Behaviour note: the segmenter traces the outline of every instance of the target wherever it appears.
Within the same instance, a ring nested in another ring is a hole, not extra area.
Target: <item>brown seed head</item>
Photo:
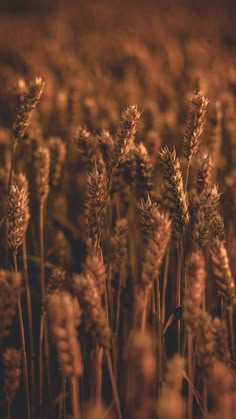
[[[213,238],[218,238],[220,241],[225,242],[225,228],[224,221],[223,217],[219,214],[216,214],[214,218],[212,219],[211,228],[211,233]]]
[[[197,332],[198,324],[200,313],[200,307],[202,303],[205,287],[205,277],[206,279],[205,262],[202,253],[198,252],[193,252],[187,261],[186,266],[186,284],[184,306],[184,318],[190,331],[195,334]]]
[[[195,189],[191,190],[190,201],[191,227],[192,232],[193,244],[196,248],[202,248],[206,246],[209,240],[210,234],[212,233],[214,224],[218,215],[218,210],[220,198],[220,195],[218,191],[217,185],[213,185],[213,187],[205,188],[199,195]]]
[[[98,144],[103,157],[105,163],[109,166],[111,163],[114,150],[114,142],[108,130],[103,129],[99,135],[97,135]]]
[[[48,145],[49,145],[50,157],[50,185],[54,188],[58,186],[61,176],[63,165],[65,160],[66,152],[66,146],[62,139],[58,137],[50,137]]]
[[[208,104],[208,99],[204,97],[203,93],[200,91],[194,93],[189,109],[188,114],[186,128],[185,130],[183,143],[184,147],[184,156],[189,162],[195,153],[196,154],[198,150],[200,142],[200,136],[202,132],[204,124],[204,117],[206,112],[206,108]]]
[[[159,132],[154,130],[149,130],[147,133],[147,135],[145,143],[146,146],[152,161],[155,162],[160,150],[161,144],[161,138]]]
[[[9,194],[7,198],[7,213],[8,235],[8,244],[10,248],[16,251],[18,250],[22,243],[27,229],[30,216],[29,210],[28,187],[28,183],[24,174],[18,174],[15,178],[12,184],[11,183]]]
[[[136,177],[135,179],[136,183],[136,187],[138,198],[144,198],[148,196],[152,189],[152,183],[153,165],[149,156],[146,148],[143,143],[141,143],[136,147],[135,151],[136,165]]]
[[[159,272],[166,250],[168,244],[171,236],[171,222],[167,215],[156,210],[154,216],[154,220],[155,226],[153,226],[153,233],[154,234],[150,235],[146,250],[142,267],[142,271],[141,282],[145,287],[151,288],[154,281],[158,278]]]
[[[13,348],[8,348],[3,354],[3,366],[4,372],[3,389],[7,400],[10,405],[14,398],[15,394],[18,389],[20,385],[21,367],[21,352]]]
[[[176,238],[179,238],[183,233],[185,225],[188,223],[189,217],[186,196],[184,192],[183,180],[181,171],[180,166],[179,160],[176,155],[176,151],[171,152],[167,147],[163,147],[160,152],[160,163],[162,171],[162,175],[164,180],[163,194],[164,200],[164,205],[166,209],[170,214],[172,220],[173,232]]]
[[[94,252],[89,252],[86,258],[86,260],[83,266],[84,271],[85,275],[89,275],[93,278],[98,290],[99,295],[101,296],[104,294],[106,277],[107,277],[106,270],[103,260],[102,255],[94,254],[92,253]]]
[[[55,294],[59,292],[63,286],[65,282],[66,277],[66,273],[62,268],[58,267],[57,267],[53,269],[51,274],[49,278],[45,294],[45,302],[43,303],[42,310],[44,311],[46,308],[46,306],[50,305],[51,302]]]
[[[176,391],[180,393],[182,388],[182,384],[184,369],[184,360],[180,355],[176,354],[168,361],[167,365],[167,369],[165,377],[165,381],[167,386],[171,389]]]
[[[150,235],[152,235],[155,228],[155,215],[158,210],[158,206],[154,201],[153,203],[149,195],[146,200],[141,199],[139,203],[138,204],[138,218],[140,226],[144,241],[147,243],[149,239]]]
[[[120,126],[117,131],[116,136],[114,148],[113,162],[113,166],[118,165],[123,160],[125,160],[131,146],[133,142],[137,129],[137,124],[141,114],[138,110],[137,106],[133,105],[124,110],[121,116]]]
[[[77,316],[73,302],[72,296],[67,292],[61,291],[55,295],[54,295],[49,306],[48,305],[52,334],[57,347],[60,364],[66,377],[76,376],[77,377],[82,375],[83,370],[80,346],[77,340],[77,333],[76,329],[77,323]]]
[[[231,359],[231,355],[229,349],[228,331],[227,328],[225,321],[217,317],[215,317],[212,322],[215,341],[215,350],[216,356],[218,359],[226,364],[230,365]]]
[[[157,405],[158,418],[163,419],[183,419],[185,410],[184,407],[184,402],[181,396],[182,383],[184,368],[184,360],[180,356],[176,354],[173,358],[169,360],[167,364],[167,368],[165,380],[165,384],[162,386],[160,394]]]
[[[126,218],[121,218],[116,221],[114,232],[111,238],[111,253],[112,267],[113,273],[118,273],[123,270],[127,267],[128,259],[128,222]]]
[[[0,270],[0,340],[9,334],[9,329],[13,321],[14,315],[15,317],[17,304],[21,292],[22,278],[21,273],[16,273],[5,270]]]
[[[214,337],[213,328],[212,318],[206,311],[202,310],[199,317],[199,326],[198,330],[196,346],[197,364],[201,369],[203,373],[208,375],[211,369],[214,364],[216,359],[215,354],[215,341]]]
[[[134,331],[130,334],[124,354],[125,368],[125,399],[127,411],[127,417],[134,419],[135,418],[147,418],[152,417],[155,404],[156,370],[156,349],[155,340],[153,336],[147,332],[143,333]]]
[[[209,188],[211,183],[211,182],[212,160],[210,155],[206,153],[204,153],[199,160],[198,166],[197,179],[197,185],[196,185],[198,193],[200,193],[205,189]]]
[[[89,275],[82,275],[74,274],[72,280],[72,285],[75,293],[78,297],[80,304],[87,328],[91,333],[93,337],[96,344],[109,350],[110,344],[110,331],[107,324],[106,316],[101,304],[101,299],[99,295],[98,290],[96,286],[93,278]]]
[[[13,131],[15,139],[19,139],[23,137],[27,130],[31,119],[32,113],[38,102],[40,98],[45,86],[45,82],[40,77],[36,77],[30,84],[27,91],[24,94],[22,102],[19,110],[17,113],[15,122],[13,127]]]
[[[92,244],[95,245],[98,241],[101,235],[103,224],[105,207],[107,196],[108,181],[105,167],[98,169],[96,163],[93,169],[88,175],[87,178],[87,199],[85,205],[85,221],[88,227],[88,232],[89,236],[92,240]]]
[[[41,205],[44,205],[49,193],[49,184],[50,162],[50,156],[48,148],[42,147],[40,146],[36,151],[34,155],[34,159],[35,179],[37,196],[39,201]]]
[[[210,253],[212,267],[216,280],[217,292],[224,300],[227,305],[230,306],[234,304],[236,296],[235,291],[235,283],[230,269],[227,251],[224,243],[217,238],[212,241]]]
[[[231,370],[228,366],[221,362],[216,361],[212,369],[211,374],[208,380],[208,384],[209,394],[213,405],[213,409],[214,414],[213,418],[220,419],[220,418],[229,419],[233,419],[235,415],[234,402],[234,394],[233,390],[235,385],[235,380]]]
[[[79,126],[76,131],[73,137],[73,141],[77,146],[80,161],[85,164],[89,166],[93,165],[96,157],[97,152],[98,142],[97,138],[89,131],[88,131],[86,127]]]

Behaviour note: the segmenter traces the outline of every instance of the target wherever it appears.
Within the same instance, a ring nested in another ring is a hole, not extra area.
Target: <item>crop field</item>
[[[48,1],[10,0],[0,4],[0,355],[0,419],[236,419],[236,79],[236,32],[234,19],[236,8],[230,1],[136,1]]]

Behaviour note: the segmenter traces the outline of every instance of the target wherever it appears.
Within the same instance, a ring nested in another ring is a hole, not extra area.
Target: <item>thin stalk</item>
[[[44,205],[40,202],[39,215],[39,230],[40,252],[40,278],[41,296],[41,300],[45,302],[45,288],[44,253]],[[44,326],[44,322],[45,316],[40,315],[40,326],[39,349],[39,401],[40,417],[42,417],[43,390],[43,348]]]
[[[7,419],[11,419],[11,402],[10,404],[9,400],[7,400]]]
[[[41,293],[41,297],[44,302],[45,296],[45,277],[44,258],[44,206],[41,202],[40,204],[39,215],[39,229],[40,249],[40,279]]]
[[[113,365],[113,371],[114,379],[117,380],[118,373],[117,369],[118,371],[118,336],[113,334],[111,341],[111,350]]]
[[[44,333],[44,348],[45,366],[46,372],[47,386],[49,401],[49,406],[51,410],[51,415],[52,413],[53,407],[51,390],[52,390],[50,375],[50,369],[49,350],[49,336],[48,329],[47,318],[45,318]]]
[[[234,325],[233,308],[233,306],[231,305],[228,312],[229,313],[228,318],[229,316],[229,331],[230,335],[231,347],[232,359],[235,364],[235,342]]]
[[[204,413],[206,416],[207,412],[207,399],[208,395],[207,386],[207,378],[205,377],[203,377],[202,384],[202,391],[203,407]]]
[[[65,393],[66,381],[63,375],[62,377],[62,383],[61,396],[60,400],[59,407],[58,419],[62,419],[63,415],[63,409],[65,397]]]
[[[191,161],[192,160],[188,160],[186,171],[185,185],[184,189],[185,193],[186,193],[188,185],[189,173]]]
[[[119,276],[118,290],[117,295],[116,313],[116,318],[115,331],[115,335],[118,335],[119,324],[120,316],[120,307],[121,291],[123,280],[123,270],[121,270]]]
[[[149,290],[145,289],[144,298],[144,307],[142,312],[141,327],[141,332],[144,332],[146,330],[147,314],[148,299],[149,295]]]
[[[162,381],[162,322],[161,315],[160,296],[160,287],[159,276],[156,280],[156,295],[157,315],[157,338],[158,358],[158,370],[157,374],[158,384],[158,391],[161,387]]]
[[[112,389],[114,402],[115,403],[118,419],[122,419],[122,416],[121,411],[119,398],[116,383],[114,377],[111,359],[110,354],[107,350],[106,354],[106,358],[108,369],[109,374],[111,382]]]
[[[99,407],[101,407],[102,403],[102,370],[103,352],[103,348],[101,348],[97,346],[95,350],[95,370],[94,372],[96,377],[95,392],[95,405]]]
[[[181,294],[182,286],[181,282],[182,264],[182,250],[181,246],[178,247],[177,264],[177,273],[176,292],[176,307],[179,307],[181,304]],[[177,322],[178,334],[178,338],[177,336],[178,342],[178,352],[180,355],[180,351],[181,329],[180,321]]]
[[[156,300],[156,296],[154,287],[152,287],[151,294],[151,311],[153,318],[152,325],[153,333],[155,334],[157,329],[158,329],[157,313]]]
[[[108,315],[110,326],[112,329],[113,331],[114,320],[113,301],[114,293],[111,285],[112,279],[112,269],[111,264],[109,264],[108,269],[108,274],[106,282],[106,287],[107,303],[107,307]]]
[[[10,188],[12,180],[15,163],[15,160],[17,144],[17,140],[14,138],[12,145],[11,156],[11,163],[9,176],[8,185],[8,195],[10,191]]]
[[[40,326],[39,345],[39,413],[40,419],[42,416],[42,407],[43,389],[43,342],[44,326],[44,322],[43,317],[45,316],[41,315],[40,318]]]
[[[30,356],[30,374],[31,396],[31,400],[32,406],[34,406],[35,390],[34,391],[35,375],[35,363],[34,365],[35,359],[34,346],[33,333],[32,312],[31,295],[28,276],[27,254],[26,239],[26,237],[24,237],[22,248],[23,260],[23,271],[25,283],[26,299],[27,308],[28,316],[29,336]]]
[[[107,325],[109,326],[109,314],[108,299],[107,281],[106,280],[105,287],[104,295],[105,303],[105,309],[107,321]]]
[[[170,256],[170,248],[168,247],[165,258],[164,273],[163,279],[162,296],[162,309],[161,313],[162,323],[165,324],[166,310],[166,295],[167,291],[168,275],[169,264]]]
[[[202,416],[204,415],[204,413],[202,405],[202,399],[200,395],[197,390],[193,384],[190,380],[186,372],[184,370],[183,372],[183,376],[186,381],[188,384],[188,385],[192,387],[193,395],[198,406]]]
[[[24,386],[25,394],[26,414],[26,419],[30,419],[31,415],[30,414],[30,402],[29,391],[28,374],[28,370],[26,352],[25,337],[23,320],[21,302],[20,298],[19,296],[18,305],[18,312],[20,329],[23,360],[23,370]],[[16,273],[18,272],[17,259],[17,255],[16,251],[13,252],[13,256],[14,268]]]
[[[49,363],[49,353],[48,336],[48,332],[46,320],[46,316],[41,315],[40,320],[40,329],[39,352],[40,356],[39,357],[39,386],[40,392],[39,396],[41,409],[40,408],[40,412],[42,408],[43,390],[43,356],[42,354],[44,349],[44,356],[45,366],[47,381],[49,400],[50,407],[52,407],[51,392],[50,372]],[[44,204],[40,202],[39,215],[39,229],[40,251],[40,277],[41,295],[42,301],[45,301],[45,271],[44,260],[45,256],[44,241]]]
[[[80,419],[81,415],[80,417],[79,398],[79,386],[78,379],[76,376],[72,376],[70,379],[70,392],[72,409],[73,415],[73,419]]]
[[[113,400],[107,408],[105,412],[104,413],[104,419],[108,418],[109,416],[110,418],[110,412],[112,409],[114,404]]]
[[[64,392],[65,390],[63,401],[63,418],[66,418],[66,392],[67,380],[68,379],[64,378]]]
[[[192,387],[194,383],[193,376],[192,354],[192,335],[190,331],[188,331],[188,353],[187,357],[188,369],[188,374],[190,382],[188,384],[188,396],[187,405],[188,419],[192,419],[193,398],[193,387]]]
[[[42,415],[43,393],[43,381],[44,377],[43,370],[43,351],[44,353],[44,358],[45,366],[47,381],[49,401],[50,408],[52,411],[52,403],[51,388],[50,371],[49,354],[48,335],[48,331],[45,312],[40,317],[40,325],[39,348],[39,399],[40,411],[40,415]]]
[[[130,204],[128,208],[127,219],[128,217],[128,247],[130,270],[130,275],[132,283],[134,284],[138,275],[138,265],[136,244],[138,239],[137,234],[137,226],[135,222],[136,216],[136,208],[134,203],[135,201],[134,194],[131,198],[131,200]]]

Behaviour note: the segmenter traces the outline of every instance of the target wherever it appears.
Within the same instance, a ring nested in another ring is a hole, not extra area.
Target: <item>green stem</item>
[[[30,414],[30,402],[29,391],[28,374],[28,370],[26,352],[25,337],[23,320],[21,302],[20,298],[19,296],[18,305],[18,312],[20,329],[23,360],[23,369],[24,387],[25,393],[26,413],[26,419],[30,419],[31,415]],[[16,273],[18,272],[17,259],[17,255],[16,251],[13,252],[13,256],[14,268]]]

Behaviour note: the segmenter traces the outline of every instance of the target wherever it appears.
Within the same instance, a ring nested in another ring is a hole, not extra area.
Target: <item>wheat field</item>
[[[236,271],[236,69],[234,7],[230,2],[189,3],[185,1],[149,2],[59,2],[12,0],[1,6],[0,23],[0,203],[0,418],[53,419],[236,419],[235,275]]]

